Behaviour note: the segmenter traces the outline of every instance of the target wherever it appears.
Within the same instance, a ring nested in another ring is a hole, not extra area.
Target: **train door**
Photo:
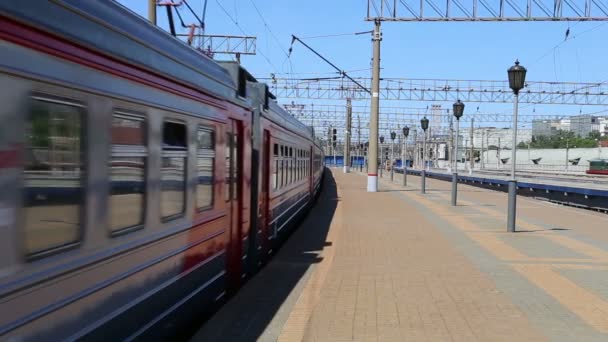
[[[243,247],[242,220],[242,171],[243,163],[242,159],[243,153],[242,127],[240,122],[235,120],[230,120],[227,126],[225,140],[226,138],[225,149],[226,164],[225,187],[225,197],[230,233],[230,237],[228,257],[228,286],[230,290],[234,290],[239,286],[242,272],[242,258],[245,251]]]
[[[270,133],[268,130],[264,130],[263,141],[263,156],[262,177],[260,203],[259,203],[261,212],[260,229],[262,230],[261,239],[261,244],[264,252],[270,249],[268,237],[269,235],[269,219],[270,215],[269,211],[270,193],[270,179],[271,157],[272,150],[271,148]]]

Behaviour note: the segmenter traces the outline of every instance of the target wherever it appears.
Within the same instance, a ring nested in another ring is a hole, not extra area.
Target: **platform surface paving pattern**
[[[194,337],[195,341],[580,341],[608,341],[608,215],[574,208],[559,206],[529,198],[518,197],[517,233],[506,233],[506,194],[459,184],[459,206],[450,206],[450,182],[427,179],[427,194],[420,194],[419,177],[408,175],[408,187],[402,187],[402,175],[395,175],[394,184],[385,177],[380,180],[380,192],[366,193],[366,176],[356,172],[345,174],[334,168],[333,173],[327,172],[322,195],[304,222],[263,270],[249,281]]]

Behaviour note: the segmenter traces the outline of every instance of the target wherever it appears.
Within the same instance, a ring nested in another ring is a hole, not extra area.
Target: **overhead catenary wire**
[[[333,34],[321,35],[313,36],[309,36],[299,37],[302,39],[310,39],[329,38],[335,37],[350,36],[357,36],[370,33],[374,32],[372,31],[363,31],[361,32],[355,32],[347,33]]]
[[[331,66],[339,72],[342,76],[347,78],[369,94],[371,94],[371,91],[362,85],[357,81],[351,77],[343,70],[339,68],[334,64],[315,50],[299,38],[292,34],[292,39],[291,46],[289,49],[289,55],[291,55],[293,45],[295,41],[299,42],[320,58]]]

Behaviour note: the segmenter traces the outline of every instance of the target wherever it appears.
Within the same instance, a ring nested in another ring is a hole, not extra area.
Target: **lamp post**
[[[508,193],[508,213],[507,228],[508,232],[514,232],[516,223],[516,203],[517,183],[515,178],[516,172],[516,161],[517,139],[518,106],[518,99],[519,91],[525,87],[525,79],[527,70],[516,60],[515,65],[514,65],[508,69],[509,86],[512,90],[514,94],[514,108],[512,128],[512,132],[513,136],[512,140],[511,173],[511,178],[509,182]]]
[[[403,160],[402,158],[403,170],[403,186],[407,186],[407,141],[409,134],[409,127],[405,126],[402,130],[404,138],[404,151],[405,149]]]
[[[369,154],[369,141],[364,144],[364,161],[366,168],[366,173],[370,172],[369,171],[369,164],[368,160]]]
[[[396,133],[393,131],[392,130],[390,134],[391,142],[391,162],[390,160],[391,170],[390,176],[391,178],[391,182],[393,182],[394,176],[394,141],[396,137]]]
[[[429,124],[429,120],[428,120],[425,115],[422,120],[421,118],[420,124],[421,122],[421,128],[422,128],[424,132],[423,147],[423,162],[421,174],[421,192],[423,195],[426,191],[425,187],[426,169],[426,146],[427,134],[426,134]]]
[[[569,165],[569,137],[566,137],[566,154],[565,167],[565,171],[568,171]],[[564,138],[565,137],[561,137],[562,141]]]
[[[383,144],[385,139],[384,140],[384,136],[380,136],[379,138],[380,144],[380,161],[381,161],[379,169],[380,171],[380,176],[382,179],[383,175],[384,161]]]
[[[455,153],[453,158],[455,166],[454,171],[452,175],[452,188],[451,205],[456,207],[457,203],[457,193],[458,171],[457,167],[458,165],[457,159],[458,157],[458,150],[459,128],[459,120],[463,114],[465,105],[459,100],[453,104],[453,114],[456,119],[456,125],[455,148]]]

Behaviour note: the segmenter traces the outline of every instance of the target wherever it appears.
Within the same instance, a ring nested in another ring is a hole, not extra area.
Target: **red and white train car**
[[[309,129],[287,114],[273,101],[265,85],[256,82],[244,69],[230,63],[221,66],[112,1],[53,0],[43,1],[0,2],[0,187],[0,339],[43,339],[47,340],[163,338],[183,333],[258,270],[310,206],[319,191],[322,173],[321,152]]]

